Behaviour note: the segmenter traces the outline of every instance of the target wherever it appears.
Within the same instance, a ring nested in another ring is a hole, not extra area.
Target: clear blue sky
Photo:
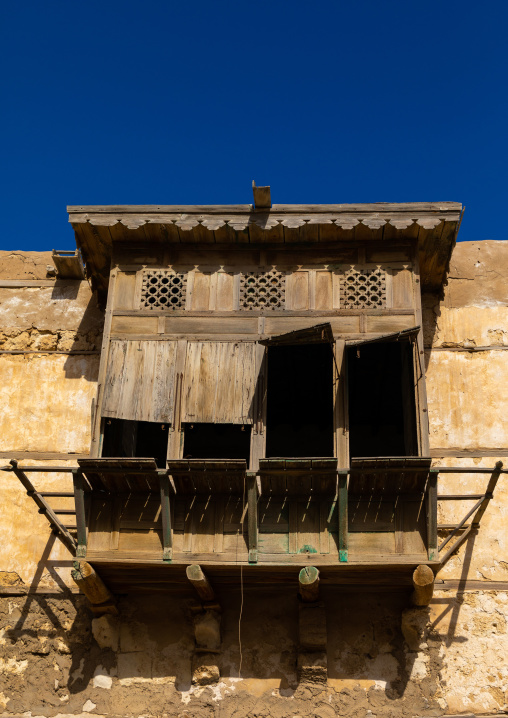
[[[2,181],[1,249],[65,249],[74,247],[73,232],[67,223],[66,204],[231,204],[252,202],[251,181],[271,185],[274,203],[326,203],[454,200],[467,205],[460,235],[461,240],[506,239],[505,220],[508,133],[507,52],[508,2],[497,0],[485,2],[387,0],[230,2],[152,0],[84,2],[24,0],[2,3],[0,10]]]

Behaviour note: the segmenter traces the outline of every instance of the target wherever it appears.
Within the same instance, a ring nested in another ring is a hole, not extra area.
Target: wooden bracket
[[[208,579],[198,564],[193,564],[186,567],[186,576],[193,586],[201,600],[207,602],[215,600],[215,593]]]
[[[249,563],[257,563],[258,559],[258,489],[256,472],[247,472],[248,492],[248,559]]]
[[[85,561],[75,561],[73,564],[74,568],[71,574],[72,578],[90,602],[93,611],[96,615],[100,615],[108,613],[117,614],[116,602],[113,595],[91,565]]]
[[[299,589],[301,597],[304,602],[314,602],[319,600],[319,585],[320,581],[319,576],[319,571],[316,567],[308,566],[300,570],[299,577]]]
[[[433,596],[435,576],[431,568],[426,565],[419,565],[414,572],[412,578],[414,590],[411,599],[412,605],[419,607],[424,607],[429,605]]]
[[[348,472],[339,472],[338,477],[338,525],[339,553],[339,562],[348,562],[348,487],[347,483],[348,479]]]
[[[161,509],[163,548],[163,561],[167,563],[171,563],[173,550],[172,543],[171,511],[170,500],[170,486],[169,477],[167,473],[159,473]]]

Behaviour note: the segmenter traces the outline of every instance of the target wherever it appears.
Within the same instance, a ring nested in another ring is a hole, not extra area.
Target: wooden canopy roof
[[[74,228],[77,245],[81,250],[93,287],[102,294],[107,291],[113,242],[156,243],[178,243],[206,245],[229,245],[237,243],[242,246],[277,244],[307,245],[315,243],[337,244],[348,241],[376,240],[387,242],[403,239],[418,239],[422,287],[426,290],[438,290],[445,279],[449,259],[457,234],[463,209],[461,204],[456,202],[435,202],[430,203],[399,203],[308,205],[274,205],[269,209],[256,209],[252,205],[174,206],[161,205],[79,206],[68,206],[69,220]]]

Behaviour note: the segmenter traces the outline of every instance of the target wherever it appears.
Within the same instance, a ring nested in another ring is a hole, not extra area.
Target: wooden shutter
[[[256,363],[256,343],[252,342],[239,343],[233,342],[188,342],[183,392],[183,403],[182,422],[243,424],[253,424],[253,400],[259,368]]]
[[[102,408],[102,416],[137,421],[169,423],[173,422],[176,347],[177,341],[146,341],[112,340],[110,346],[107,373]]]
[[[265,340],[258,342],[265,346],[284,346],[308,344],[323,343],[333,344],[333,331],[329,322],[324,323],[286,333],[281,335],[275,336]]]
[[[346,342],[346,347],[355,346],[360,346],[374,343],[387,342],[408,341],[412,342],[416,341],[418,334],[420,330],[420,326],[416,326],[411,328],[383,335],[378,335],[372,338],[348,340]]]

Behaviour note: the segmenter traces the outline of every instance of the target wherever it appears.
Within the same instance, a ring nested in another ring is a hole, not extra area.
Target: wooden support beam
[[[64,544],[73,555],[75,554],[76,546],[75,540],[58,518],[47,502],[36,490],[22,469],[18,467],[18,462],[13,459],[9,462],[12,467],[12,470],[24,487],[27,493],[34,501],[39,508],[39,512],[45,515],[55,533],[57,533]],[[37,467],[38,469],[44,467]]]
[[[85,480],[81,469],[73,469],[72,474],[73,478],[75,507],[77,534],[76,558],[85,558],[86,554],[87,542],[86,517],[85,508]]]
[[[320,581],[319,576],[319,571],[316,567],[308,566],[300,570],[299,577],[299,589],[301,597],[304,602],[315,602],[319,600],[319,585]]]
[[[271,201],[271,197],[270,186],[257,187],[253,180],[252,185],[254,200],[254,209],[270,209],[272,205]]]
[[[348,489],[347,484],[348,478],[348,474],[344,472],[338,474],[338,518],[339,562],[348,562]]]
[[[164,474],[159,474],[161,507],[162,530],[163,550],[163,561],[170,563],[172,559],[172,537],[171,516],[170,497],[170,483],[168,473]]]
[[[70,573],[73,579],[92,605],[92,610],[97,614],[113,613],[114,614],[118,613],[115,598],[91,565],[85,561],[74,561],[74,570]]]
[[[431,568],[426,565],[420,565],[414,570],[412,579],[414,590],[411,599],[412,605],[421,607],[428,606],[433,596],[435,576]]]
[[[215,593],[210,583],[201,568],[198,564],[191,564],[186,569],[186,576],[193,586],[200,598],[202,600],[206,602],[215,600]]]
[[[478,528],[489,502],[493,496],[499,477],[502,472],[503,463],[499,461],[495,464],[495,468],[490,478],[486,491],[485,497],[473,519],[472,524],[474,528]]]
[[[437,560],[438,556],[437,514],[437,480],[438,476],[437,472],[431,470],[429,473],[427,495],[427,528],[428,556],[429,560]]]
[[[258,559],[258,489],[256,472],[247,472],[248,492],[248,559],[249,563],[257,563]]]

